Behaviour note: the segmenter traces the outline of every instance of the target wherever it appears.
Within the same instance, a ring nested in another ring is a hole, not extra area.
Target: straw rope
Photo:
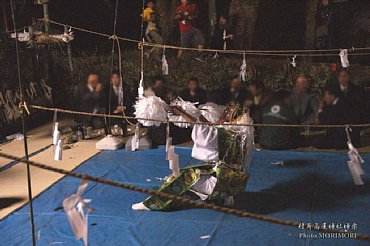
[[[70,114],[79,115],[99,117],[108,117],[121,119],[138,120],[155,122],[166,123],[187,124],[198,125],[221,126],[243,126],[266,127],[276,127],[299,128],[348,128],[346,127],[355,128],[365,128],[370,127],[370,123],[362,124],[342,124],[324,125],[326,124],[318,125],[313,125],[301,124],[303,125],[295,124],[225,124],[227,123],[219,124],[203,122],[198,122],[176,121],[161,120],[155,119],[134,117],[119,115],[101,114],[85,112],[64,109],[56,108],[52,108],[43,106],[35,105],[28,105],[28,107],[38,110],[50,111]]]
[[[168,194],[160,191],[138,187],[127,184],[124,183],[96,177],[85,174],[77,173],[54,167],[43,164],[38,162],[25,160],[25,159],[3,153],[0,152],[0,157],[28,164],[35,167],[69,176],[95,182],[117,187],[133,191],[144,193],[150,195],[156,196],[162,199],[169,200],[174,200],[183,204],[188,205],[199,208],[209,209],[220,212],[240,217],[258,220],[276,224],[294,227],[299,227],[300,223],[298,222],[280,219],[249,212],[232,208],[223,207],[208,203],[202,203],[182,197],[181,196]],[[347,233],[346,231],[342,230],[329,229],[319,228],[313,228],[312,230],[318,231],[326,233]],[[356,233],[356,239],[370,241],[370,235]]]

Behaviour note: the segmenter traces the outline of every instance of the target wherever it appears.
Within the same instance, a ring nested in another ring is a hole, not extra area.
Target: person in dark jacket
[[[189,79],[187,83],[187,87],[179,93],[179,98],[180,96],[183,100],[188,101],[194,103],[199,103],[195,106],[198,106],[207,102],[207,91],[200,87],[199,79],[194,77]]]
[[[349,123],[349,118],[350,109],[344,100],[340,98],[340,92],[337,87],[333,86],[329,86],[325,88],[324,97],[320,104],[317,123],[326,125],[345,124]],[[328,149],[332,148],[339,149],[343,149],[347,148],[347,142],[345,130],[344,128],[327,128],[324,135],[318,137],[314,142],[314,147],[322,149]],[[355,146],[357,145],[356,141],[352,142]]]
[[[103,91],[103,87],[99,80],[99,76],[95,73],[90,73],[87,79],[87,83],[76,87],[74,95],[75,107],[76,110],[79,111],[91,113],[106,113],[105,103],[105,99]],[[98,117],[86,116],[78,116],[74,119],[77,123],[85,126],[91,126],[95,128],[103,128],[105,124],[103,119]]]
[[[281,90],[276,93],[274,101],[264,107],[262,117],[262,124],[293,124],[297,123],[295,114],[292,108],[292,104],[290,96],[290,92],[286,90]],[[267,126],[261,128],[259,142],[262,148],[266,149],[275,150],[280,150],[296,148],[298,144],[298,138],[297,129],[293,128],[281,127],[271,127]]]
[[[244,104],[244,102],[248,99],[253,100],[253,97],[249,91],[245,89],[239,77],[240,76],[234,76],[230,81],[228,87],[222,90],[220,95],[222,98],[222,105],[225,105],[234,103],[239,104],[242,108]]]
[[[331,0],[320,0],[317,10],[316,15],[316,23],[315,21],[316,27],[316,49],[329,49],[336,48],[337,44],[336,29],[336,15],[334,9],[332,5]]]
[[[364,93],[362,89],[351,82],[350,74],[347,70],[343,69],[338,72],[337,78],[338,82],[336,85],[336,89],[339,93],[339,97],[347,107],[351,109],[350,115],[348,117],[349,123],[354,124],[358,124],[365,123],[366,116],[365,111],[366,113],[366,103],[364,103],[365,98]],[[352,132],[352,141],[358,145],[360,144],[360,128],[354,128]]]
[[[119,71],[114,71],[111,76],[111,87],[108,93],[108,98],[110,99],[109,103],[106,108],[110,110],[110,114],[117,115],[125,115],[130,113],[133,106],[133,100],[132,96],[130,92],[130,88],[121,80]],[[123,132],[126,132],[127,125],[125,119],[110,118],[110,125],[119,125],[123,130]],[[109,92],[111,93],[109,96]]]
[[[233,49],[233,41],[235,38],[234,30],[233,30],[228,16],[224,15],[221,15],[219,19],[218,25],[216,25],[212,36],[211,44],[211,48],[213,49],[222,50]]]
[[[300,124],[314,124],[317,115],[318,107],[318,101],[314,95],[310,93],[309,88],[309,83],[307,79],[304,75],[299,75],[294,84],[293,91],[292,89],[291,96],[295,113]]]

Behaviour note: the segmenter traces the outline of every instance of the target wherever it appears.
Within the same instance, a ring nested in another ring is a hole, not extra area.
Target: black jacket
[[[207,101],[207,94],[206,90],[202,89],[203,88],[198,88],[194,95],[191,95],[190,91],[189,89],[185,89],[180,92],[179,95],[183,100],[188,101],[194,103],[198,102],[199,104],[197,105],[205,104]]]
[[[108,104],[107,104],[106,108],[109,109],[109,99],[110,97],[110,113],[113,114],[114,110],[116,110],[118,106],[125,106],[126,108],[125,113],[129,114],[131,113],[133,109],[133,105],[135,100],[134,96],[131,94],[129,86],[123,85],[121,89],[121,93],[123,94],[123,105],[119,105],[119,97],[115,92],[114,88],[113,87],[108,89],[107,96],[108,101],[107,99]],[[109,97],[109,91],[111,92],[111,96]]]

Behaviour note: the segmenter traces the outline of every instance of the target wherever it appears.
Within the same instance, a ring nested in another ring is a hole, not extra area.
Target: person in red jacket
[[[199,12],[197,6],[194,4],[190,4],[188,0],[181,0],[181,4],[177,7],[175,15],[175,20],[179,20],[179,27],[181,35],[181,47],[191,48],[194,43],[198,49],[201,51],[204,47],[205,40],[202,33],[198,28],[194,27],[194,21],[198,18]],[[181,57],[182,53],[182,50],[179,50],[178,57]],[[201,57],[195,58],[200,61],[203,61]]]

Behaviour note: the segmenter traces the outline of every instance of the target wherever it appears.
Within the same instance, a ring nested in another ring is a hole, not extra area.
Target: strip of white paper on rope
[[[246,81],[246,76],[247,72],[246,71],[247,67],[246,60],[246,55],[244,52],[243,56],[243,60],[242,64],[240,68],[240,80],[242,81]]]
[[[60,161],[62,160],[63,144],[63,140],[59,139],[56,146],[54,148],[54,160],[56,161]]]
[[[292,57],[292,61],[290,63],[295,69],[297,66],[296,60],[297,56],[298,55],[294,55],[294,57]]]
[[[82,196],[83,193],[87,187],[88,184],[87,181],[82,181],[78,189],[76,194],[74,194],[67,198],[63,202],[63,207],[75,235],[76,240],[83,240],[85,246],[89,245],[88,244],[88,213],[94,210],[86,204],[91,202],[91,199],[83,199]],[[86,217],[84,210],[86,210]]]
[[[165,53],[165,45],[163,49],[162,60],[162,71],[163,75],[168,75],[169,73],[169,68]]]
[[[350,66],[348,58],[348,53],[347,49],[341,49],[339,54],[341,62],[342,67],[345,68],[349,67]]]
[[[365,173],[362,167],[362,163],[364,163],[364,161],[360,155],[358,151],[353,145],[351,141],[350,132],[351,130],[348,126],[346,129],[347,139],[347,143],[349,150],[348,155],[350,160],[347,163],[353,179],[355,185],[364,185],[364,181],[363,181],[361,176]]]
[[[224,43],[223,46],[223,50],[226,50],[227,48],[226,35],[227,35],[226,30],[227,29],[224,29],[223,36]]]

